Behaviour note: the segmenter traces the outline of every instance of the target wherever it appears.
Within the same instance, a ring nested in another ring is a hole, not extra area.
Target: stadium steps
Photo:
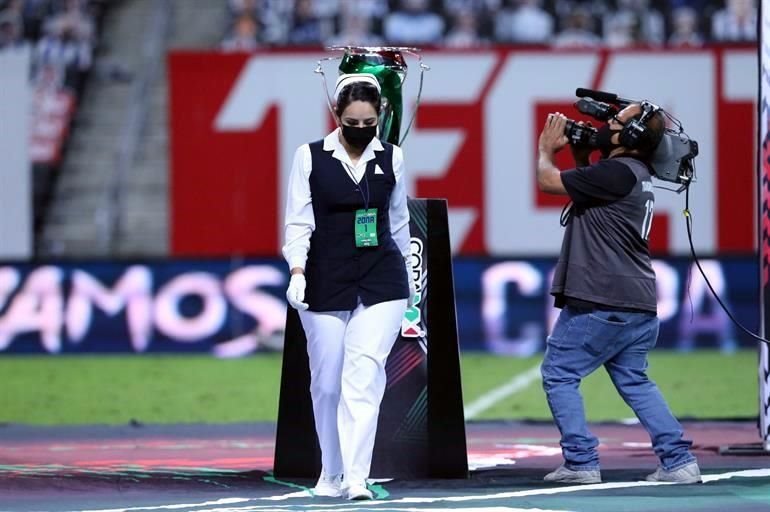
[[[105,204],[131,97],[132,84],[95,79],[89,81],[82,103],[79,107],[65,157],[44,226],[38,240],[38,254],[44,257],[166,256],[168,252],[168,185],[167,80],[165,66],[150,90],[148,115],[134,164],[123,180],[120,220],[112,252],[108,252],[101,245],[99,216]],[[116,4],[105,18],[102,49],[96,57],[94,66],[118,64],[134,75],[141,71],[143,42],[138,35],[144,33],[152,18],[154,0],[125,0]],[[226,12],[223,3],[209,0],[172,0],[173,14],[168,47],[207,49],[216,47],[224,29]]]
[[[167,73],[165,68],[151,92],[145,137],[138,153],[133,172],[125,181],[122,221],[117,238],[117,250],[120,255],[142,255],[163,256],[168,254],[169,248],[169,171],[168,146],[169,142],[167,109],[168,95]],[[216,47],[225,27],[226,13],[223,3],[209,0],[173,0],[172,5],[174,13],[168,45],[170,49],[197,49],[208,50]]]
[[[39,253],[44,256],[107,256],[100,248],[98,214],[106,200],[107,186],[116,162],[116,153],[125,119],[132,84],[97,79],[93,77],[89,81],[77,112],[66,155],[61,168],[39,245]],[[148,0],[125,0],[116,4],[107,12],[104,22],[101,47],[94,60],[94,68],[112,63],[118,64],[134,75],[142,62],[142,47],[136,36],[141,34],[152,12],[152,2]]]

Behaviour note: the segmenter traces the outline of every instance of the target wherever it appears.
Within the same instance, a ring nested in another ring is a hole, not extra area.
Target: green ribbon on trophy
[[[321,74],[325,94],[329,108],[333,112],[332,101],[329,94],[322,65],[323,61],[341,59],[338,70],[340,74],[361,73],[369,73],[375,76],[380,83],[382,100],[382,106],[379,122],[379,139],[399,146],[404,142],[414,120],[422,89],[424,71],[431,69],[423,63],[418,49],[402,47],[365,47],[345,46],[326,48],[330,50],[344,52],[341,57],[330,57],[319,60],[315,72]],[[400,135],[403,116],[403,85],[407,75],[408,66],[403,54],[412,55],[418,59],[420,68],[420,80],[415,108],[403,136]]]

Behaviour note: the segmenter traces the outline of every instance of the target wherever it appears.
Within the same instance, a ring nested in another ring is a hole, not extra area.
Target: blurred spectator
[[[400,0],[400,9],[387,16],[384,23],[384,34],[386,41],[390,44],[439,44],[442,40],[446,24],[441,16],[429,10],[429,0]]]
[[[668,9],[669,14],[680,7],[689,7],[693,9],[702,16],[707,16],[710,20],[710,16],[702,13],[707,12],[713,12],[718,0],[665,0],[663,5]]]
[[[240,16],[244,14],[249,15],[257,22],[260,28],[260,37],[263,43],[280,44],[286,44],[293,13],[294,4],[293,0],[228,0],[231,24]]]
[[[288,43],[295,45],[314,45],[321,44],[324,38],[321,21],[316,15],[314,11],[314,5],[312,0],[295,0],[294,7],[294,12],[291,26],[288,35]]]
[[[350,11],[345,11],[340,16],[340,30],[338,34],[328,40],[326,44],[330,46],[379,46],[383,45],[383,40],[372,32],[372,22],[371,17],[365,14],[357,13]]]
[[[380,16],[371,13],[371,9],[377,9],[376,2],[360,0],[313,0],[313,12],[320,22],[321,26],[322,42],[328,45],[328,40],[344,31],[346,22],[343,18],[350,15],[358,15],[368,18],[366,32],[372,32],[372,26],[371,19],[375,16]]]
[[[480,37],[478,30],[478,22],[476,13],[470,10],[458,11],[454,14],[453,26],[445,39],[445,45],[454,48],[468,48],[480,46],[487,42]]]
[[[62,25],[69,25],[78,35],[79,39],[91,41],[94,36],[94,22],[90,14],[87,9],[87,3],[83,0],[65,0],[57,5],[63,6],[56,15],[51,18],[49,24],[55,27]]]
[[[712,16],[712,38],[718,41],[756,41],[758,36],[757,15],[756,5],[754,0],[726,0],[726,4],[725,8],[718,11]]]
[[[24,26],[24,36],[29,39],[36,40],[41,37],[43,31],[44,21],[53,13],[54,3],[50,0],[24,0],[23,5],[22,14]]]
[[[19,24],[13,17],[7,14],[0,13],[0,50],[21,45],[23,44],[22,35]]]
[[[495,33],[498,40],[506,42],[537,44],[547,43],[553,34],[554,26],[553,16],[540,7],[540,0],[512,0],[512,8],[503,9],[498,15],[496,19]]]
[[[672,33],[668,40],[669,46],[680,47],[697,47],[702,46],[703,40],[698,31],[698,16],[696,10],[690,7],[678,7],[671,12],[671,17]]]
[[[443,0],[443,9],[447,17],[457,23],[457,17],[469,10],[474,15],[478,33],[482,41],[485,42],[493,37],[494,29],[494,19],[502,4],[502,0]]]
[[[234,19],[241,17],[243,15],[248,15],[255,19],[259,19],[261,9],[267,8],[267,6],[262,4],[261,0],[229,0],[228,5],[231,18]]]
[[[502,1],[500,0],[443,0],[443,5],[444,9],[448,14],[453,15],[460,12],[471,11],[479,15],[483,13],[494,13],[501,7]]]
[[[247,52],[255,50],[259,45],[259,32],[260,28],[257,20],[247,13],[243,13],[235,21],[232,30],[221,43],[221,49],[227,52]]]
[[[33,162],[38,163],[56,164],[59,160],[76,103],[74,93],[62,87],[61,76],[58,70],[51,66],[43,66],[39,71],[37,78],[31,90],[30,112],[31,116],[29,153]]]
[[[602,45],[601,39],[594,31],[594,21],[588,9],[580,5],[576,5],[564,18],[562,24],[563,28],[556,36],[553,42],[553,46],[559,48],[595,48]]]
[[[641,32],[641,23],[636,14],[630,11],[624,11],[615,14],[605,21],[605,29],[604,42],[607,47],[612,48],[623,48],[644,45],[646,41]]]
[[[340,8],[340,0],[313,0],[313,11],[316,16],[322,20],[334,19],[339,14]]]
[[[35,51],[35,58],[38,71],[46,66],[50,66],[58,70],[65,77],[64,82],[65,86],[78,90],[86,73],[90,68],[92,61],[92,48],[90,42],[78,31],[81,27],[72,17],[59,17],[54,24],[49,25],[49,32],[37,44]]]
[[[23,7],[24,0],[0,0],[0,13],[6,15],[10,14],[16,17],[20,17]]]
[[[23,28],[23,0],[7,0],[4,2],[0,1],[0,17],[13,23],[17,26],[17,31],[21,32]],[[20,37],[24,37],[22,33]]]
[[[51,95],[60,91],[63,87],[63,76],[60,69],[58,67],[48,64],[42,64],[37,71],[33,84],[35,93],[46,94]]]
[[[564,22],[573,9],[581,9],[586,11],[596,22],[608,12],[608,1],[613,1],[614,6],[614,0],[554,0],[553,4],[555,16],[560,22]],[[598,35],[600,35],[595,25],[594,32]]]
[[[358,14],[372,19],[380,19],[389,13],[388,0],[317,0],[323,2],[337,2],[337,14],[342,15]],[[325,10],[330,10],[327,6]]]
[[[635,45],[662,45],[665,40],[665,25],[663,16],[656,8],[649,6],[649,0],[617,0],[617,10],[607,14],[604,18],[604,25],[605,39],[611,47],[621,47]],[[632,32],[632,38],[623,43],[629,31]]]

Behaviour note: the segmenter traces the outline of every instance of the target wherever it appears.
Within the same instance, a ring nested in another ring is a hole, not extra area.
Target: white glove
[[[290,280],[286,295],[288,301],[291,306],[300,311],[308,310],[308,304],[304,302],[306,285],[306,280],[304,274],[300,273],[292,274]]]
[[[407,307],[411,307],[415,305],[416,291],[416,284],[414,280],[413,271],[411,263],[411,258],[405,258],[406,264],[407,275],[409,287],[409,295]]]

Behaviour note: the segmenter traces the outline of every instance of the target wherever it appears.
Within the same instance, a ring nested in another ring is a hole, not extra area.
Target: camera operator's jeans
[[[582,379],[603,365],[623,399],[631,407],[650,436],[654,450],[665,470],[676,469],[695,460],[689,449],[692,442],[683,439],[683,429],[668,407],[656,384],[647,377],[647,353],[655,346],[659,328],[658,316],[644,313],[578,309],[567,306],[561,312],[552,334],[547,340],[547,346],[541,370],[544,388],[552,414],[562,436],[561,445],[566,467],[573,470],[599,470],[598,440],[587,428],[582,398],[578,388]]]

